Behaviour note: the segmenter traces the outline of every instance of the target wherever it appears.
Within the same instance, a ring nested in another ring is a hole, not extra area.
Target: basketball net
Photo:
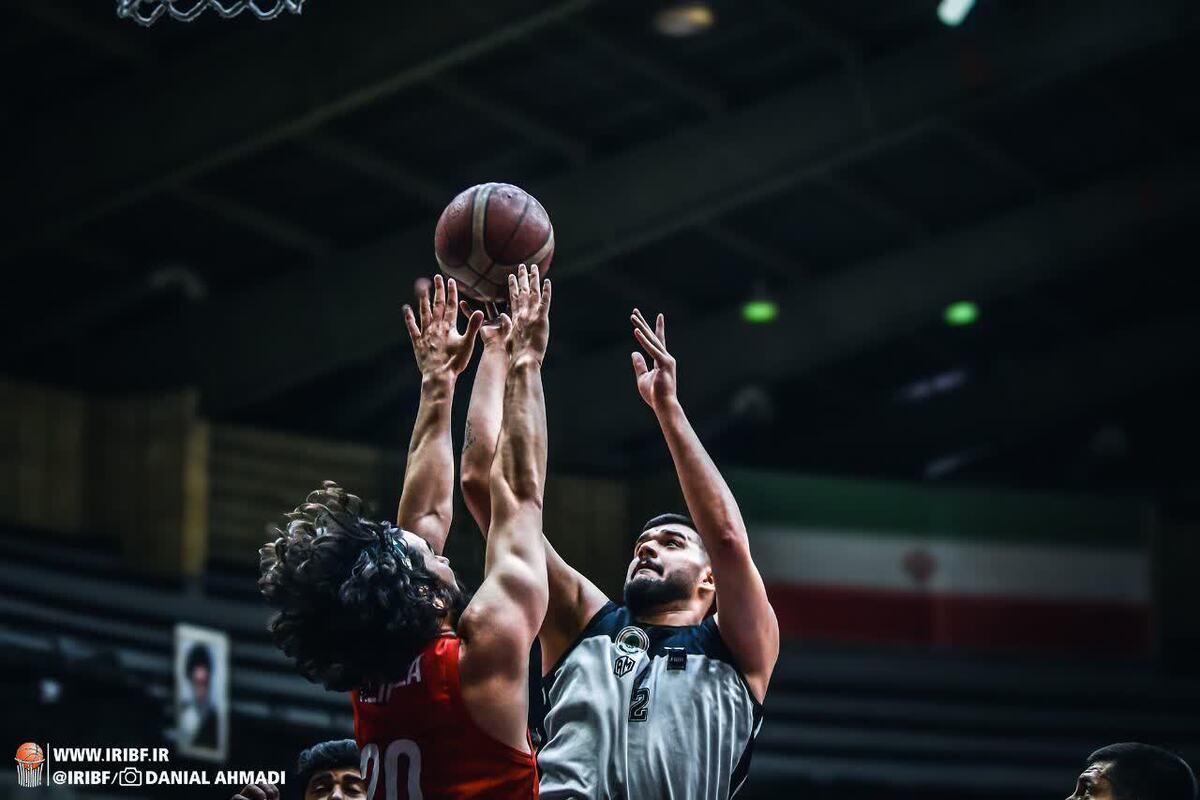
[[[210,7],[223,18],[230,18],[247,11],[261,20],[272,20],[285,11],[296,14],[301,13],[304,0],[117,0],[117,17],[132,19],[144,26],[151,26],[165,14],[176,20],[192,22]]]

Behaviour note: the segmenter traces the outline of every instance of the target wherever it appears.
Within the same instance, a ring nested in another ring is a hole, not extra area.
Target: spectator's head
[[[200,705],[208,705],[212,678],[212,658],[209,648],[205,644],[197,642],[192,645],[187,654],[185,661],[185,675],[192,688],[194,701]]]
[[[466,603],[466,595],[445,558],[432,552],[427,542],[414,534],[362,517],[362,501],[330,481],[289,514],[275,541],[262,547],[259,587],[266,600],[279,611],[269,623],[274,642],[296,662],[302,674],[334,692],[399,681],[421,649],[442,631],[453,627]]]
[[[1138,743],[1118,743],[1101,748],[1090,755],[1073,791],[1067,800],[1195,800],[1197,791],[1196,778],[1187,763],[1180,757],[1159,747]]]
[[[300,753],[297,766],[298,782],[304,793],[303,800],[364,800],[366,796],[366,786],[360,774],[360,751],[353,739],[322,742]]]

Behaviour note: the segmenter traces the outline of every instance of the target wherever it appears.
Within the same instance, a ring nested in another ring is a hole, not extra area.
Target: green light
[[[967,301],[958,301],[947,306],[944,312],[944,317],[947,324],[951,326],[964,326],[972,324],[977,320],[979,313],[978,307],[973,302]]]
[[[776,318],[778,314],[778,308],[776,304],[768,300],[753,300],[745,303],[742,307],[742,314],[745,321],[755,324],[761,324],[773,322]]]

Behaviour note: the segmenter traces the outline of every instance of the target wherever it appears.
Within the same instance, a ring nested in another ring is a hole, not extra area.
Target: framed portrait
[[[217,762],[225,762],[228,751],[229,708],[229,642],[226,632],[179,623],[175,628],[175,656],[174,661],[177,752],[188,757]]]

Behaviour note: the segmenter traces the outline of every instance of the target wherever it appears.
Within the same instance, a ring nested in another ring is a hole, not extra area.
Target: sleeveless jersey
[[[696,626],[659,626],[638,624],[628,609],[610,602],[593,617],[576,642],[545,677],[543,684],[547,708],[544,726],[545,741],[538,755],[543,800],[590,798],[597,800],[644,800],[650,798],[684,800],[725,799],[737,793],[748,772],[753,741],[763,714],[711,617]]]
[[[467,798],[486,798],[498,800],[529,800],[538,796],[535,757],[497,741],[474,723],[462,699],[459,677],[460,638],[449,633],[431,641],[409,667],[405,678],[385,686],[358,689],[352,693],[356,740],[362,751],[362,774],[368,786],[368,800],[459,800]]]

